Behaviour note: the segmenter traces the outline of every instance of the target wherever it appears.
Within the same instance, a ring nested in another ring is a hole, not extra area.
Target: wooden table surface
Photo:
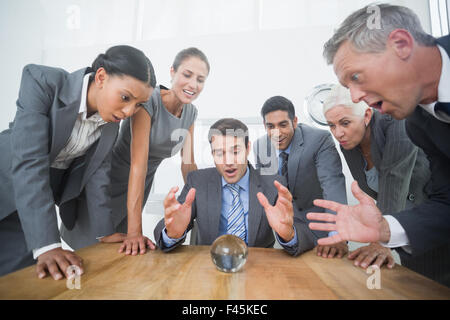
[[[249,248],[248,261],[238,273],[225,273],[218,271],[212,262],[208,246],[182,246],[167,254],[158,250],[139,256],[127,256],[117,253],[120,244],[97,244],[77,251],[84,260],[85,273],[81,277],[80,289],[67,289],[66,280],[55,281],[51,278],[37,279],[34,266],[26,268],[0,278],[0,299],[199,299],[236,299],[240,300],[251,299],[420,299],[450,299],[450,289],[399,265],[390,270],[384,267],[381,270],[381,289],[368,289],[366,283],[371,274],[367,274],[365,270],[355,266],[345,257],[341,259],[327,259],[316,256],[314,249],[298,257],[291,257],[280,249]]]

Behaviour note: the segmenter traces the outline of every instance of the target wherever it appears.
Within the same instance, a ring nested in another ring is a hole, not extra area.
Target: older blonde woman
[[[377,205],[384,214],[395,213],[418,204],[427,199],[425,188],[430,179],[430,173],[427,159],[423,151],[414,145],[408,137],[405,128],[405,120],[395,120],[390,115],[382,114],[368,106],[365,102],[353,103],[350,94],[349,90],[340,85],[336,85],[324,102],[323,111],[333,136],[337,139],[352,175],[363,191],[377,201]],[[378,243],[372,243],[350,253],[348,258],[355,261],[355,265],[365,268],[374,264],[380,267],[386,262],[391,269],[395,264],[390,249],[382,246]],[[403,264],[414,268],[412,259],[404,262],[402,252],[399,252]]]

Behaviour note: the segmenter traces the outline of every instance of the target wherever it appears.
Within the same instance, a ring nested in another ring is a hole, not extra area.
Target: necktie
[[[282,159],[281,166],[281,175],[285,177],[286,179],[287,184],[288,182],[288,159],[289,155],[285,152],[284,151],[280,153],[281,161]]]
[[[246,236],[246,232],[244,216],[244,209],[241,201],[239,195],[239,186],[234,184],[227,184],[226,187],[231,191],[233,198],[231,207],[227,215],[228,224],[227,227],[227,234],[232,234],[237,236],[245,241]]]
[[[450,103],[437,102],[435,106],[435,112],[440,111],[450,116]]]

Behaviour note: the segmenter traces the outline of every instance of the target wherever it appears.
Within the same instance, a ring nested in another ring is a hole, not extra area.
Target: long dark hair
[[[144,53],[140,50],[127,45],[118,45],[110,48],[103,54],[99,54],[92,64],[93,71],[96,72],[100,67],[104,68],[107,74],[114,75],[126,75],[131,76],[147,84],[153,88],[156,86],[156,76],[151,62]]]

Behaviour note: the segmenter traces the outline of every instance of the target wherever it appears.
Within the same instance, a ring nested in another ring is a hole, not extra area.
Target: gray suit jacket
[[[63,172],[50,168],[51,163],[63,148],[72,131],[80,106],[83,76],[88,72],[86,68],[70,73],[58,68],[35,65],[27,65],[23,70],[15,120],[10,124],[10,128],[0,133],[0,177],[2,182],[0,186],[0,221],[17,210],[29,250],[42,247],[60,241],[55,208],[55,204],[59,205],[61,219],[68,230],[73,228],[80,210],[85,209],[89,211],[90,222],[98,236],[112,233],[114,229],[110,220],[110,212],[108,190],[112,146],[117,136],[119,126],[113,123],[105,124],[102,129],[101,137],[88,151],[85,155],[74,160],[69,168]],[[58,180],[58,188],[54,187],[54,180]]]
[[[324,212],[323,208],[314,206],[313,199],[321,199],[330,200],[346,204],[347,202],[345,178],[342,172],[342,164],[334,142],[329,132],[324,130],[314,128],[304,124],[299,124],[296,129],[292,140],[288,164],[289,189],[293,196],[294,201],[299,211],[304,215],[309,212]],[[268,136],[264,134],[254,145],[254,150],[256,157],[256,167],[261,169],[262,174],[273,174],[278,172],[278,159],[276,151]]]
[[[419,204],[428,198],[426,190],[429,186],[430,180],[430,176],[429,163],[423,150],[414,145],[410,140],[406,133],[405,124],[405,120],[395,120],[389,115],[383,115],[375,110],[369,125],[371,136],[371,152],[372,160],[379,174],[379,193],[373,191],[367,184],[365,172],[365,163],[359,146],[351,150],[341,149],[354,179],[357,180],[359,185],[362,190],[373,198],[377,200],[377,206],[384,213],[395,213],[405,209],[407,199],[415,204]]]
[[[200,245],[211,245],[219,235],[219,227],[221,212],[222,197],[221,176],[215,168],[209,168],[190,172],[187,177],[187,182],[178,198],[179,203],[184,203],[186,195],[192,187],[196,189],[196,197],[192,206],[191,221],[188,227],[187,231],[191,230],[195,219],[198,227],[196,243]],[[248,223],[248,246],[253,247],[273,247],[275,240],[273,232],[268,222],[264,209],[260,204],[256,196],[257,192],[262,192],[267,198],[269,202],[273,205],[276,201],[278,193],[273,183],[275,179],[285,185],[285,178],[275,175],[262,175],[249,164],[250,176],[249,204]],[[294,224],[297,232],[298,242],[297,246],[284,248],[290,255],[297,255],[314,247],[318,238],[308,227],[306,218],[300,214],[294,207]],[[168,248],[164,246],[161,234],[164,228],[164,218],[157,225],[154,230],[154,234],[157,245],[164,251],[169,251],[180,245],[184,242],[184,238],[172,247]]]

